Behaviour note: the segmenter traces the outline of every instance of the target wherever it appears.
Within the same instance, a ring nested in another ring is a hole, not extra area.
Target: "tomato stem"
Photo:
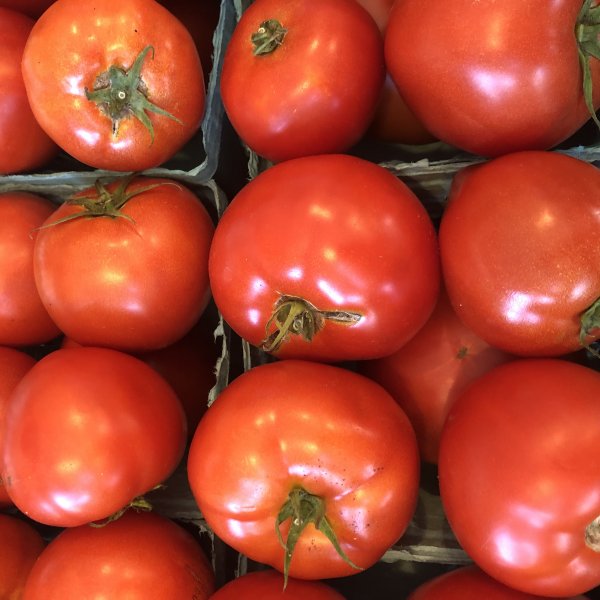
[[[596,125],[600,130],[600,121],[596,114],[593,98],[593,86],[590,63],[591,58],[600,59],[600,47],[598,39],[600,31],[600,6],[593,6],[594,0],[585,0],[579,13],[575,33],[577,39],[579,60],[582,71],[584,100],[592,118]]]
[[[591,351],[594,355],[598,356],[598,353],[590,348],[588,337],[593,336],[593,331],[600,329],[600,297],[582,314],[580,321],[581,324],[579,337],[581,345]]]
[[[587,546],[591,549],[596,552],[600,552],[600,516],[592,521],[586,528],[585,533],[585,542]]]
[[[286,34],[287,30],[275,19],[263,21],[256,32],[252,34],[251,41],[254,47],[253,54],[257,56],[271,53],[281,45]]]

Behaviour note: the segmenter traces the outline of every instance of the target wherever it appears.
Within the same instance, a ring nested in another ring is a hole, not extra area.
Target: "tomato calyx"
[[[581,324],[579,337],[581,345],[589,350],[589,345],[586,341],[586,338],[591,335],[593,331],[600,328],[600,298],[598,298],[582,315],[580,320]]]
[[[327,320],[350,325],[357,323],[362,317],[359,313],[349,311],[331,310],[321,310],[305,299],[289,295],[281,295],[275,303],[272,314],[265,327],[265,338],[261,343],[261,348],[267,352],[276,352],[291,335],[300,335],[306,342],[311,342],[314,337],[323,327]],[[276,329],[271,332],[273,325]]]
[[[600,46],[598,38],[600,34],[600,6],[593,5],[594,0],[585,0],[579,13],[575,32],[577,41],[579,60],[583,74],[583,89],[585,102],[592,118],[600,130],[600,121],[597,117],[593,102],[592,89],[593,84],[591,75],[590,60],[592,58],[600,59]]]
[[[592,522],[587,525],[585,532],[585,542],[587,546],[591,549],[596,552],[600,552],[600,516],[595,518]]]
[[[90,101],[95,102],[101,111],[110,118],[113,137],[117,138],[120,122],[124,119],[132,117],[137,118],[146,128],[150,135],[152,145],[154,138],[154,129],[146,110],[169,118],[181,124],[180,120],[170,113],[151,102],[148,98],[148,89],[141,76],[142,67],[146,57],[150,52],[154,58],[154,48],[149,45],[144,48],[136,58],[131,68],[127,70],[119,66],[111,65],[107,71],[101,73],[95,80],[92,91],[84,88],[86,98]]]
[[[251,39],[254,48],[253,53],[255,56],[271,53],[282,44],[287,31],[276,19],[270,19],[262,22],[256,32],[252,34]]]
[[[128,510],[132,509],[138,512],[150,512],[153,508],[151,504],[146,500],[144,496],[140,496],[135,498],[128,504],[100,522],[90,522],[89,525],[95,528],[101,528],[121,518]]]
[[[326,510],[324,500],[318,496],[309,493],[301,487],[294,487],[290,493],[286,501],[281,508],[276,520],[276,534],[285,552],[284,559],[284,590],[287,584],[290,564],[295,546],[302,533],[308,524],[312,523],[317,530],[324,534],[331,543],[338,554],[348,565],[357,570],[364,570],[351,561],[341,547],[334,531],[325,514]],[[279,526],[289,519],[291,519],[290,529],[284,542]]]

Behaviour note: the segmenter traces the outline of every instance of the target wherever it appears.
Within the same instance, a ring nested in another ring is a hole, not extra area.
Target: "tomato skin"
[[[117,520],[97,529],[86,525],[67,529],[50,542],[32,569],[25,588],[24,600],[55,600],[67,598],[109,598],[117,600],[157,600],[172,598],[207,600],[214,589],[214,575],[208,559],[195,538],[174,522],[156,513],[138,513],[129,511]]]
[[[18,11],[31,17],[32,18],[36,19],[52,4],[57,0],[0,0],[0,7],[3,7]]]
[[[183,337],[195,324],[209,302],[208,255],[214,227],[209,214],[197,197],[183,185],[167,179],[135,178],[126,189],[128,193],[156,186],[131,198],[121,210],[125,217],[115,218],[107,216],[80,218],[46,227],[38,232],[34,249],[34,276],[40,297],[52,318],[66,335],[82,345],[111,347],[126,351],[151,350],[168,346]],[[51,224],[66,216],[81,211],[81,207],[64,203],[44,223]],[[118,185],[118,181],[106,187],[112,190]]]
[[[441,257],[445,283],[453,306],[464,323],[490,344],[513,354],[529,356],[562,355],[581,348],[579,337],[581,315],[600,297],[600,247],[597,243],[600,227],[600,170],[588,163],[553,152],[523,152],[505,156],[460,173],[453,183],[439,231]],[[589,344],[600,335],[600,330],[594,329],[584,342]]]
[[[385,74],[382,39],[372,17],[354,0],[257,0],[244,11],[227,46],[222,69],[221,92],[225,109],[235,130],[251,149],[274,162],[278,162],[301,156],[346,151],[362,137],[374,113]],[[276,19],[287,31],[280,45],[270,54],[254,55],[251,37],[263,21]]]
[[[521,150],[541,150],[553,147],[577,131],[591,117],[583,99],[582,77],[575,34],[576,19],[583,4],[582,0],[560,0],[549,5],[543,2],[504,1],[440,0],[427,4],[427,14],[436,18],[424,18],[424,3],[411,0],[397,0],[391,13],[385,41],[386,64],[402,96],[418,118],[433,135],[448,143],[473,153],[491,157]],[[594,86],[594,106],[600,106],[600,62],[592,59],[590,64]],[[542,32],[538,27],[542,20],[544,24]]]
[[[281,358],[306,358],[329,361],[373,358],[390,354],[411,338],[426,321],[433,310],[439,289],[439,272],[436,235],[429,216],[412,192],[400,181],[382,167],[354,157],[343,155],[321,155],[290,160],[270,168],[251,181],[235,196],[217,226],[209,257],[209,273],[214,300],[226,320],[241,337],[259,347],[266,335],[266,327],[278,299],[284,295],[304,298],[320,310],[350,311],[361,316],[356,323],[342,323],[327,319],[309,343],[299,335],[290,335],[274,353]]]
[[[59,149],[42,129],[35,118],[29,104],[21,71],[21,61],[26,42],[34,23],[33,19],[20,12],[0,6],[0,86],[2,90],[0,97],[0,175],[32,170],[47,164]]]
[[[365,377],[341,368],[307,361],[285,360],[256,367],[238,377],[220,394],[201,420],[193,438],[188,457],[188,476],[193,494],[204,517],[218,536],[235,549],[254,560],[282,570],[284,553],[275,531],[275,519],[292,489],[298,486],[325,500],[325,513],[343,550],[358,567],[369,568],[402,535],[415,510],[419,476],[418,450],[414,433],[406,416],[385,390]],[[303,579],[318,579],[356,574],[357,570],[342,560],[324,534],[309,524],[299,537],[290,565],[289,576]],[[289,521],[281,525],[282,536],[286,537]]]
[[[2,478],[12,501],[22,512],[38,522],[53,526],[70,527],[106,518],[166,479],[180,462],[186,442],[186,423],[182,407],[173,390],[153,369],[138,359],[114,350],[88,347],[57,350],[41,359],[22,379],[11,395],[5,419]]]
[[[169,11],[153,0],[103,0],[84,10],[79,0],[57,0],[37,21],[26,44],[22,67],[27,94],[36,119],[52,139],[74,158],[92,167],[120,171],[139,171],[159,165],[173,156],[198,129],[205,109],[205,92],[202,66],[194,43],[188,31]],[[151,112],[146,112],[154,128],[154,141],[145,126],[138,119],[128,116],[120,120],[117,135],[113,136],[111,120],[96,104],[86,98],[85,89],[92,90],[97,77],[112,65],[129,70],[138,56],[148,44],[155,50],[145,58],[140,72],[151,102],[170,113],[180,121]]]
[[[600,373],[586,367],[558,359],[524,359],[499,366],[475,381],[452,406],[442,434],[438,467],[441,498],[447,518],[460,544],[480,568],[506,585],[525,592],[545,596],[566,596],[584,593],[600,583],[600,554],[588,547],[585,540],[586,528],[600,513],[600,484],[595,466],[600,464],[600,449],[597,442],[600,431],[600,405],[597,400]]]

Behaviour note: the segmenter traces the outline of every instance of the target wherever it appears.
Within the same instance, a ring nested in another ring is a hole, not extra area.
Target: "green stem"
[[[579,13],[575,31],[575,35],[577,40],[579,60],[582,72],[583,86],[583,93],[586,106],[596,126],[600,129],[600,121],[597,116],[593,98],[593,85],[590,62],[593,59],[600,59],[600,45],[599,41],[600,27],[600,6],[592,6],[593,0],[585,0]]]

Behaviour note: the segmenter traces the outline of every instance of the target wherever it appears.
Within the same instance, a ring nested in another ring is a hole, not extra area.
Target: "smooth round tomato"
[[[446,416],[452,404],[470,382],[497,365],[510,360],[511,356],[489,345],[462,323],[451,306],[447,294],[443,292],[430,319],[408,343],[391,355],[370,361],[358,362],[358,371],[383,385],[407,414],[416,432],[422,459],[430,463],[437,463],[440,436]]]
[[[561,355],[581,348],[600,336],[597,307],[600,291],[600,170],[588,163],[554,152],[523,152],[505,156],[459,172],[453,183],[440,228],[440,247],[444,279],[453,306],[465,324],[491,345],[519,355]]]
[[[221,91],[224,107],[233,126],[244,142],[257,153],[275,162],[306,155],[346,151],[362,137],[373,116],[385,75],[382,39],[373,18],[354,0],[255,0],[242,15],[226,48],[221,75]]]
[[[133,177],[116,180],[111,184],[84,191],[63,204],[47,218],[35,241],[33,264],[36,285],[42,302],[55,322],[66,335],[82,345],[98,345],[129,351],[151,350],[168,346],[183,337],[195,324],[209,302],[208,255],[214,226],[207,210],[191,190],[172,180]]]
[[[88,9],[83,9],[80,0],[61,0],[51,5],[37,21],[30,34],[23,55],[22,70],[28,97],[34,114],[41,126],[56,143],[74,158],[92,167],[120,171],[138,171],[157,166],[172,157],[198,130],[205,108],[205,91],[202,67],[195,44],[188,30],[165,8],[153,0],[100,0]]]
[[[17,346],[37,345],[49,341],[59,335],[60,331],[49,315],[40,298],[36,288],[33,270],[33,256],[36,231],[50,214],[56,210],[56,205],[42,197],[24,192],[5,192],[0,195],[0,345]]]
[[[288,578],[284,590],[284,576],[276,570],[264,570],[247,573],[229,582],[213,594],[209,599],[214,600],[255,600],[259,598],[263,600],[344,600],[343,596],[331,587],[321,582]]]
[[[439,289],[439,272],[436,233],[423,206],[407,186],[382,167],[361,159],[344,155],[322,155],[295,159],[273,166],[256,177],[235,196],[217,226],[209,256],[209,274],[214,299],[225,319],[242,338],[278,356],[331,361],[374,358],[392,353],[409,340],[424,324],[433,310]]]
[[[0,175],[33,170],[46,164],[57,153],[58,148],[39,125],[30,108],[21,71],[21,61],[26,42],[34,23],[33,19],[20,12],[3,7],[0,2],[0,88],[2,92],[0,96]]]
[[[52,4],[57,0],[0,0],[0,7],[3,7],[12,9],[28,15],[33,18],[36,19]]]
[[[32,525],[20,518],[0,513],[0,538],[2,542],[0,546],[0,597],[7,600],[20,600],[29,574],[37,558],[45,547],[45,543],[41,535]]]
[[[67,598],[109,598],[113,600],[153,600],[182,599],[207,600],[214,589],[214,575],[210,564],[199,543],[190,533],[174,522],[156,513],[139,513],[129,511],[117,520],[98,528],[85,525],[65,530],[49,543],[30,572],[24,593],[23,600],[63,600]]]
[[[139,359],[111,349],[83,347],[56,350],[38,361],[19,382],[11,395],[5,417],[4,440],[2,459],[2,479],[12,501],[22,512],[38,522],[59,527],[71,527],[109,517],[166,479],[181,461],[186,441],[186,422],[182,407],[175,393],[162,377]]]
[[[600,462],[600,404],[596,398],[600,385],[600,373],[575,363],[549,358],[518,360],[496,367],[472,383],[451,407],[441,438],[438,468],[441,499],[450,525],[463,549],[486,573],[511,587],[532,594],[557,597],[583,593],[600,584],[600,482],[596,469]]]
[[[214,533],[239,552],[297,578],[318,579],[351,575],[374,564],[404,532],[415,510],[419,478],[419,458],[415,434],[406,415],[382,387],[361,375],[338,367],[308,361],[284,360],[256,367],[234,379],[209,408],[200,422],[192,441],[187,464],[190,485],[201,512]],[[331,537],[337,538],[341,552],[336,551]]]
[[[402,96],[416,116],[432,134],[441,140],[470,152],[486,156],[496,156],[520,150],[541,150],[553,147],[573,134],[590,118],[591,112],[584,99],[583,73],[579,55],[580,49],[585,55],[593,84],[593,97],[589,101],[596,109],[600,104],[600,62],[592,57],[598,44],[596,29],[598,8],[582,0],[560,0],[550,3],[515,0],[478,0],[437,0],[428,3],[426,12],[422,3],[411,0],[396,0],[391,13],[385,40],[386,65]],[[585,3],[587,15],[580,14]]]

